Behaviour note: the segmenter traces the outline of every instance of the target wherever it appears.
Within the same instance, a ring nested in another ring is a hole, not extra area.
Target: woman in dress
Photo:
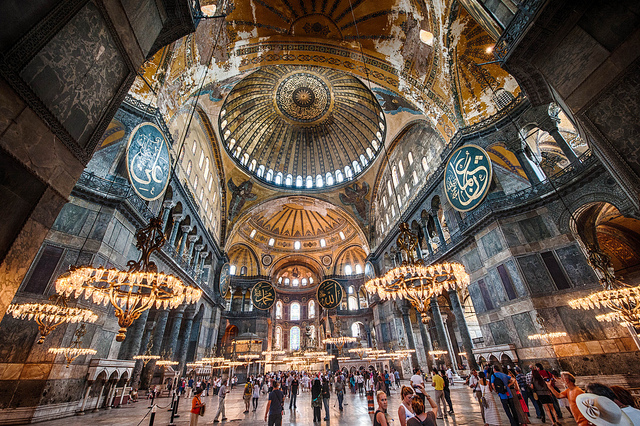
[[[528,415],[528,407],[525,409],[524,399],[523,399],[519,385],[516,380],[515,375],[513,371],[509,370],[509,375],[514,379],[513,382],[514,384],[510,386],[511,391],[514,396],[514,405],[516,412],[519,425],[531,424]]]
[[[401,403],[398,408],[398,415],[400,422],[400,426],[407,426],[407,421],[411,418],[415,416],[415,414],[412,408],[411,402],[414,395],[414,392],[412,388],[408,386],[403,386],[401,390]]]
[[[499,397],[493,392],[491,384],[487,379],[484,372],[479,372],[478,375],[479,380],[478,389],[482,392],[482,397],[485,403],[485,426],[501,426],[502,424],[498,410],[498,407],[496,401]]]
[[[545,417],[544,413],[546,412],[548,416],[552,421],[552,425],[554,426],[558,424],[555,410],[553,406],[553,397],[545,382],[545,380],[535,368],[532,372],[532,388],[537,396],[538,403],[543,407],[543,415],[542,420],[545,421]]]
[[[321,422],[322,393],[322,387],[319,379],[317,377],[313,382],[311,390],[311,403],[313,408],[314,416],[313,422]]]

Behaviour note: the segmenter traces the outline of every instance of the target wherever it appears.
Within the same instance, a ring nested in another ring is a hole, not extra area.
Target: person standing
[[[387,413],[388,401],[386,392],[383,390],[379,390],[376,395],[378,403],[378,410],[374,413],[373,426],[389,426],[389,422],[387,420]]]
[[[538,370],[534,370],[532,376],[532,390],[537,396],[538,402],[547,413],[554,426],[557,422],[556,413],[553,406],[554,399],[553,395],[546,385],[546,381],[550,382],[550,379],[543,379],[543,378]],[[543,410],[542,420],[545,422],[545,415]]]
[[[243,395],[243,400],[245,404],[245,409],[244,413],[248,413],[249,412],[249,408],[252,396],[252,385],[251,383],[248,379],[247,381],[244,388]]]
[[[449,385],[452,386],[454,385],[454,377],[453,372],[451,367],[449,367],[446,372],[446,375],[449,382]]]
[[[219,403],[217,412],[214,418],[214,423],[219,422],[218,417],[222,414],[222,421],[227,420],[225,413],[225,401],[226,395],[230,392],[227,388],[228,379],[222,382],[218,392]]]
[[[282,418],[284,410],[284,402],[285,396],[283,392],[279,389],[279,383],[276,379],[273,384],[273,389],[269,395],[264,418],[268,425],[269,426],[281,426],[282,422]]]
[[[324,420],[327,421],[330,419],[329,416],[329,403],[331,390],[330,389],[329,382],[326,377],[323,378],[322,387],[322,398],[325,410],[325,416]]]
[[[485,407],[482,401],[482,392],[479,386],[479,382],[478,373],[474,368],[469,376],[468,383],[469,387],[471,388],[480,406],[483,423],[485,420],[485,411],[484,413]]]
[[[452,401],[450,395],[450,388],[449,381],[444,370],[441,371],[441,376],[443,379],[444,384],[443,389],[444,398],[449,406],[449,414],[454,414],[454,411],[452,405]]]
[[[252,396],[253,412],[257,411],[258,402],[260,394],[260,386],[258,380],[255,380],[253,386],[252,392]]]
[[[535,365],[529,364],[529,371],[526,375],[526,382],[528,391],[536,412],[536,416],[539,420],[544,416],[544,412],[539,402],[534,397],[533,387],[532,382],[532,374],[535,369]]]
[[[197,426],[199,417],[200,417],[200,413],[201,409],[204,405],[201,400],[200,396],[202,392],[202,388],[196,388],[192,402],[192,407],[190,413],[190,426]]]
[[[577,406],[576,399],[580,394],[585,392],[575,384],[576,381],[574,376],[567,372],[563,372],[560,374],[563,381],[566,386],[565,390],[559,393],[553,387],[550,382],[546,382],[548,388],[555,397],[560,399],[563,398],[567,398],[569,405],[569,409],[578,425],[579,426],[588,426],[589,422],[582,414]]]
[[[490,383],[486,378],[485,373],[482,371],[478,373],[478,388],[481,394],[481,404],[484,408],[484,422],[485,426],[502,426],[495,395],[491,388]],[[483,399],[485,404],[482,403]]]
[[[410,384],[413,388],[417,396],[421,398],[424,405],[425,394],[423,393],[424,387],[424,380],[420,368],[414,369],[414,375],[410,379]],[[419,388],[420,384],[422,387],[421,389]]]
[[[437,409],[437,418],[441,419],[446,416],[446,401],[444,397],[444,385],[445,387],[444,379],[439,375],[437,369],[433,369],[432,384],[435,390]],[[442,403],[442,409],[440,408]]]
[[[429,411],[425,412],[425,406],[420,398],[416,396],[413,397],[411,403],[413,409],[415,413],[415,416],[407,421],[407,426],[436,426],[436,415],[437,407],[435,403],[428,394],[425,394],[428,401],[431,407]]]
[[[407,426],[407,421],[411,418],[416,416],[413,410],[411,401],[415,396],[414,392],[412,388],[408,386],[403,386],[401,390],[401,402],[398,408],[398,415],[401,426]],[[416,398],[420,399],[419,397]]]
[[[294,409],[298,407],[296,405],[297,401],[297,397],[299,389],[299,382],[298,377],[296,374],[291,381],[290,384],[290,400],[289,409],[291,409],[293,404]]]
[[[397,369],[394,369],[394,376],[396,388],[400,388],[400,375]]]
[[[523,408],[526,408],[525,412],[529,413],[528,400],[532,398],[529,386],[527,384],[526,377],[523,373],[520,367],[516,366],[514,370],[515,370],[515,377],[519,387],[522,397],[523,404]]]
[[[322,393],[322,384],[321,386],[320,381],[317,377],[313,382],[311,390],[311,404],[313,408],[314,414],[313,422],[321,422]]]
[[[541,363],[536,363],[535,366],[538,371],[544,380],[545,382],[550,381],[555,387],[555,380],[553,376],[549,371],[545,370]],[[552,403],[554,409],[556,413],[558,419],[562,419],[563,415],[558,401],[553,395],[551,395]]]
[[[494,372],[491,378],[491,383],[498,394],[505,412],[512,426],[518,426],[518,419],[515,407],[514,396],[509,388],[512,383],[516,380],[506,374],[502,373],[499,365],[494,365]]]
[[[337,376],[337,381],[335,386],[335,390],[337,397],[339,405],[339,410],[341,411],[343,410],[344,388],[344,384],[341,376]]]

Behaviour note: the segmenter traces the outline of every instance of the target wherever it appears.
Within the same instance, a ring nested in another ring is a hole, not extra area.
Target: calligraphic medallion
[[[230,263],[226,263],[221,267],[220,278],[219,287],[221,296],[224,297],[229,289],[231,277],[230,276]]]
[[[318,287],[317,291],[317,295],[318,302],[323,308],[327,309],[331,309],[335,308],[339,306],[342,300],[344,293],[342,287],[338,282],[334,280],[329,279],[322,282]]]
[[[274,304],[276,297],[276,293],[274,288],[270,282],[262,281],[255,284],[251,291],[251,300],[255,308],[261,310],[268,310]]]
[[[153,123],[145,122],[135,127],[129,138],[126,151],[126,166],[130,182],[136,194],[144,200],[151,201],[160,198],[164,193],[168,184],[171,166],[168,143],[162,131]]]
[[[487,153],[481,148],[475,145],[464,145],[455,150],[451,155],[446,165],[444,176],[444,188],[447,199],[453,208],[459,211],[464,212],[472,210],[480,205],[489,191],[492,178],[492,166],[491,161]]]

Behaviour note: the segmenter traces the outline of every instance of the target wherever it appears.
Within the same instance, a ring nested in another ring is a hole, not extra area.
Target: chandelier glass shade
[[[137,262],[132,260],[126,265],[130,268],[126,271],[87,266],[81,267],[72,267],[70,271],[60,276],[55,283],[56,292],[67,297],[72,295],[77,298],[84,294],[85,298],[97,304],[113,305],[120,328],[115,340],[120,342],[125,339],[127,328],[145,311],[154,306],[158,309],[176,308],[183,303],[196,303],[202,295],[201,289],[184,284],[179,278],[159,272],[156,265],[149,259],[152,253],[159,250],[166,243],[162,230],[162,219],[158,217],[151,220],[148,226],[136,232],[137,247],[141,252],[141,259]]]
[[[10,304],[8,308],[7,313],[18,319],[34,320],[38,325],[40,337],[37,343],[42,344],[46,338],[55,328],[64,323],[93,322],[97,321],[98,316],[88,309],[69,307],[65,297],[53,295],[49,300],[54,303],[36,303]]]
[[[607,308],[613,311],[606,314],[595,316],[599,321],[618,322],[635,327],[640,327],[640,286],[628,287],[621,284],[613,288],[606,289],[590,294],[582,298],[572,300],[568,302],[572,308],[589,310],[601,308]]]
[[[67,363],[67,367],[78,357],[82,355],[93,355],[98,354],[96,350],[88,348],[66,347],[61,347],[57,348],[49,348],[48,352],[53,354],[60,355],[60,354],[65,356]]]
[[[534,334],[528,336],[529,341],[530,340],[535,340],[550,339],[567,336],[567,332],[552,332],[548,333]]]
[[[178,361],[164,360],[160,360],[156,362],[157,367],[158,366],[165,367],[178,365],[179,363]]]
[[[157,360],[156,361],[160,359],[160,356],[156,355],[145,354],[143,355],[137,355],[132,358],[135,360],[142,360],[145,367],[147,365],[149,361],[153,360]]]
[[[330,344],[335,345],[341,348],[342,347],[346,344],[348,343],[352,343],[358,340],[356,339],[358,338],[347,336],[339,336],[335,337],[331,337],[323,339],[322,343],[325,344]]]
[[[423,324],[428,321],[428,309],[431,298],[440,294],[445,290],[467,287],[469,283],[469,276],[466,272],[463,265],[453,262],[447,262],[426,266],[421,259],[416,259],[414,254],[417,246],[417,237],[411,231],[407,223],[400,223],[400,231],[397,241],[397,246],[402,255],[403,260],[402,264],[390,270],[380,277],[371,279],[366,282],[365,287],[368,292],[373,294],[377,293],[381,300],[407,299],[421,315]]]

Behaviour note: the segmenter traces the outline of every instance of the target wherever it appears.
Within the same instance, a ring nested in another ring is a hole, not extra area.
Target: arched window
[[[351,170],[350,166],[345,166],[345,175],[346,179],[351,179],[353,176],[352,170]]]
[[[391,181],[387,180],[387,191],[390,198],[392,195],[392,190]]]
[[[299,280],[298,278],[294,278],[292,282],[292,286],[298,287],[299,285]]]
[[[339,183],[343,181],[343,175],[340,169],[335,171],[336,178],[336,182]]]
[[[211,191],[212,186],[214,178],[213,179],[213,175],[212,177],[208,182],[208,191]],[[214,194],[215,196],[215,193]]]
[[[370,147],[367,147],[366,151],[367,155],[370,158],[368,159],[373,159],[374,154],[373,153],[373,152]]]
[[[368,161],[362,153],[359,158],[360,158],[360,161],[363,167],[367,166],[368,162]]]
[[[334,181],[333,177],[331,173],[332,172],[327,172],[326,175],[326,182],[327,186],[333,185]]]
[[[301,320],[300,319],[300,304],[297,302],[292,302],[290,306],[290,320],[295,321]]]
[[[271,169],[269,169],[266,176],[266,180],[270,182],[273,180],[273,170]]]
[[[403,164],[401,160],[399,160],[398,164],[400,175],[400,177],[404,177],[404,169]]]
[[[352,295],[348,297],[348,309],[351,310],[356,310],[358,309],[357,300],[355,296]]]
[[[426,157],[422,157],[421,163],[423,168],[424,172],[427,172],[429,168],[428,165],[428,163]]]
[[[265,168],[265,166],[264,165],[260,165],[258,168],[257,172],[257,176],[260,177],[260,178],[264,176]]]
[[[281,350],[282,348],[282,329],[280,326],[276,326],[274,340],[274,345],[276,350]]]
[[[351,327],[352,335],[352,337],[356,338],[360,338],[364,336],[361,335],[361,329],[358,323],[353,323]]]
[[[296,178],[296,187],[302,187],[303,185],[303,179],[301,175],[298,175]]]
[[[376,140],[372,140],[371,144],[375,151],[377,151],[379,146],[377,141]]]
[[[362,268],[360,264],[356,264],[355,266],[355,270],[356,274],[362,274]]]
[[[354,294],[355,291],[353,286],[349,286],[348,289],[348,294]]]
[[[409,152],[407,155],[408,162],[410,166],[413,164],[413,157],[412,152]]]
[[[397,187],[399,183],[398,175],[397,170],[397,166],[393,166],[392,173],[392,179],[394,187]]]
[[[231,265],[229,270],[229,274],[231,275],[235,275],[236,271],[236,267],[235,265]]]
[[[210,161],[208,156],[205,160],[205,167],[204,174],[205,180],[208,179],[208,176],[210,168]]]
[[[190,160],[187,165],[186,172],[187,177],[189,177],[191,173],[192,167],[192,163]]]
[[[202,169],[204,162],[204,152],[201,148],[201,152],[199,160],[199,168]]]
[[[283,306],[282,302],[278,300],[276,303],[276,311],[275,313],[276,319],[282,319],[283,317]]]
[[[300,349],[300,328],[296,326],[295,326],[290,329],[290,342],[289,349],[293,351],[301,350]]]
[[[324,186],[324,184],[323,180],[322,175],[318,174],[316,177],[316,187],[320,188]]]
[[[315,302],[314,300],[310,300],[308,303],[308,319],[315,318]]]
[[[232,150],[236,143],[236,141],[235,139],[231,139],[229,142],[229,149]],[[225,133],[225,138],[229,136],[230,135],[230,131],[228,129]]]
[[[197,190],[198,186],[198,175],[196,174],[194,178],[193,186],[194,192]]]
[[[413,170],[412,174],[413,180],[413,185],[417,185],[418,183],[418,176],[416,170]]]
[[[202,202],[204,193],[204,189],[205,188],[201,187],[199,195],[199,199],[201,203]]]
[[[250,167],[249,165],[249,170],[251,171],[255,171],[257,164],[256,158],[255,160],[254,158],[251,162]]]
[[[355,173],[359,173],[361,170],[360,163],[357,161],[355,159],[352,163],[353,168],[354,172]]]
[[[308,282],[306,278],[303,278],[301,281],[301,285],[304,286],[306,286]]]
[[[314,344],[316,341],[316,330],[314,325],[310,325],[309,328],[309,333],[312,337]],[[311,342],[308,343],[311,344]]]
[[[284,283],[285,285],[289,285],[290,284],[290,280],[289,278],[285,278]]]
[[[405,182],[404,186],[405,192],[405,196],[408,197],[409,197],[410,193],[409,186],[407,182]]]
[[[238,146],[235,151],[234,154],[234,155],[237,159],[240,155],[242,151],[241,146]]]
[[[352,273],[352,268],[348,263],[344,268],[345,275],[351,275]]]
[[[195,155],[197,148],[197,141],[195,140],[193,141],[192,150],[192,154]]]
[[[241,162],[242,165],[246,165],[247,164],[249,159],[249,155],[248,153],[244,153],[242,157]]]
[[[282,172],[278,172],[276,175],[274,184],[281,185],[283,180],[283,176]]]
[[[386,194],[383,198],[383,207],[386,208],[387,206],[387,198]]]
[[[288,186],[292,186],[293,182],[293,178],[291,174],[287,174],[285,181],[285,185]]]
[[[306,181],[306,188],[312,188],[313,186],[313,178],[311,176],[307,176]]]
[[[393,204],[391,207],[392,215],[392,216],[394,219],[396,214],[395,210],[395,206]]]
[[[368,301],[366,293],[364,289],[365,288],[361,288],[359,292],[359,304],[361,308],[365,308],[368,307]]]

